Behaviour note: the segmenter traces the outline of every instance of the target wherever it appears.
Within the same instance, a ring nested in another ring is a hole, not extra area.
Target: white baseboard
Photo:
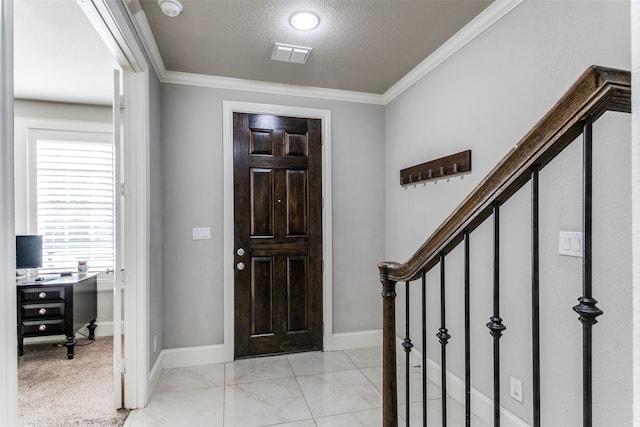
[[[325,351],[335,351],[359,348],[379,346],[382,344],[382,330],[370,330],[368,331],[363,331],[347,333],[337,333],[332,335],[329,343],[325,343]]]
[[[159,380],[164,369],[178,368],[211,364],[224,363],[226,353],[224,344],[216,345],[166,349],[161,351],[149,374],[149,386],[150,394],[152,394]],[[382,330],[371,330],[358,332],[333,334],[330,343],[325,343],[325,351],[334,351],[365,347],[380,346],[382,342]]]
[[[166,349],[161,351],[149,374],[149,395],[152,395],[155,388],[158,383],[164,369],[177,368],[213,364],[224,363],[225,350],[224,345],[217,345],[190,347],[171,349]]]
[[[471,389],[471,401],[472,413],[488,425],[493,425],[493,399],[473,387]],[[447,374],[447,394],[464,406],[465,398],[465,384],[463,379],[448,371]],[[501,407],[501,425],[504,427],[530,427],[530,425],[509,411]],[[427,378],[435,384],[441,387],[441,367],[439,363],[427,357]],[[422,363],[422,353],[418,350],[414,348],[410,353],[410,362],[412,366],[419,367]],[[402,346],[403,339],[396,337],[396,353],[404,356],[405,352]]]

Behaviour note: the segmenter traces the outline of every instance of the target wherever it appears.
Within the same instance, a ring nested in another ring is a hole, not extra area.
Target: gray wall
[[[591,64],[630,69],[629,2],[525,2],[387,106],[386,113],[386,259],[404,262],[439,224]],[[632,416],[631,289],[630,115],[610,113],[595,125],[595,238],[594,294],[604,312],[595,328],[595,425],[630,425]],[[558,230],[581,231],[580,165],[581,146],[575,144],[562,153],[555,163],[542,170],[541,244],[543,328],[542,382],[544,417],[554,425],[576,425],[581,412],[581,326],[571,308],[581,294],[580,273],[581,259],[558,256]],[[531,423],[531,347],[529,244],[529,196],[526,188],[501,209],[501,284],[501,314],[508,328],[501,340],[502,352],[501,387],[504,407]],[[492,396],[491,338],[485,326],[491,313],[491,222],[480,227],[471,237],[472,313],[473,385],[487,395]],[[473,173],[464,177],[404,190],[397,184],[398,169],[466,149],[473,149]],[[448,327],[453,337],[448,347],[450,370],[463,379],[463,314],[452,306],[463,302],[462,253],[457,249],[447,260]],[[438,292],[439,268],[429,274],[428,300],[434,302],[429,311],[428,330],[435,333],[439,327]],[[524,406],[509,397],[508,382],[511,375],[524,381]],[[439,346],[435,338],[428,350],[429,357],[439,363]],[[418,330],[419,311],[415,305],[414,330]],[[404,294],[399,286],[398,302]]]
[[[150,231],[149,242],[150,246],[149,261],[149,323],[149,346],[149,368],[152,368],[163,347],[163,335],[162,330],[163,316],[163,243],[162,202],[163,198],[162,189],[162,159],[160,125],[161,121],[160,102],[160,83],[154,73],[150,73],[149,84],[149,114],[150,126],[149,130],[150,140],[149,152],[150,172],[149,188],[150,192],[149,206],[150,210]]]
[[[161,84],[162,182],[163,278],[164,283],[163,338],[164,348],[175,348],[223,343],[223,267],[222,102],[227,100],[319,108],[332,110],[333,248],[333,332],[349,332],[381,328],[381,303],[376,265],[384,256],[384,107],[360,104],[165,84]],[[211,226],[212,240],[191,241],[192,227]]]

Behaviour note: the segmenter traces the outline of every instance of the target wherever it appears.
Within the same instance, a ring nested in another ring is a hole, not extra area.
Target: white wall
[[[634,315],[633,319],[634,351],[634,427],[640,427],[640,2],[632,2],[631,9],[632,63],[632,171],[632,190],[633,194],[632,201],[633,246],[632,252],[634,293],[633,299]]]
[[[386,107],[386,193],[386,260],[405,261],[470,191],[591,64],[630,69],[629,3],[620,1],[563,2],[526,1],[392,102]],[[595,425],[629,425],[632,416],[631,343],[631,236],[630,115],[609,114],[595,125],[595,238],[594,295],[605,313],[594,328],[595,352]],[[577,425],[580,415],[581,365],[581,326],[571,308],[581,294],[580,259],[557,256],[558,230],[580,231],[580,145],[571,147],[541,173],[542,273],[542,359],[543,425]],[[502,351],[501,388],[505,408],[531,423],[531,370],[529,264],[529,186],[502,207],[501,314],[508,329],[501,341]],[[472,347],[476,358],[472,367],[472,385],[487,395],[492,396],[491,338],[485,325],[491,314],[491,221],[472,234]],[[473,150],[473,173],[464,177],[403,189],[398,182],[399,169],[466,149]],[[447,319],[450,335],[448,368],[459,377],[464,378],[462,313],[452,307],[454,303],[462,304],[462,250],[457,250],[447,258],[448,308]],[[438,290],[438,268],[429,273],[429,301],[428,334],[433,340],[427,350],[428,356],[439,363],[439,345],[433,336],[439,327]],[[508,382],[510,374],[524,381],[524,406],[509,398]],[[415,306],[413,331],[418,331],[419,312]],[[398,306],[403,306],[403,287],[399,285]]]
[[[222,101],[227,100],[329,109],[332,113],[333,243],[333,332],[349,332],[381,328],[381,308],[376,264],[383,256],[384,234],[383,148],[384,134],[383,107],[369,105],[162,84],[162,162],[164,257],[163,271],[164,283],[164,303],[163,321],[165,349],[223,343],[223,229],[222,144]],[[191,227],[211,226],[212,239],[207,241],[191,241]]]

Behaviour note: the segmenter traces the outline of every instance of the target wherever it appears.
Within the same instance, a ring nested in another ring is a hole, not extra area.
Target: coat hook
[[[458,167],[457,163],[454,163],[453,166],[453,172],[454,174],[458,173]]]
[[[428,178],[431,179],[432,177],[432,171],[430,168],[428,171]]]
[[[440,167],[440,175],[443,176],[445,175],[444,168],[445,167]]]

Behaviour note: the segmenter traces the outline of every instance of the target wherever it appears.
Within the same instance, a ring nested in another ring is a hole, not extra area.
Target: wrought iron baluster
[[[578,298],[579,304],[572,309],[579,314],[579,319],[583,326],[583,427],[592,427],[592,326],[597,323],[597,317],[604,313],[596,306],[597,302],[592,296],[592,163],[592,117],[587,117],[584,123],[583,133],[583,252],[582,273],[583,277],[583,296]]]
[[[422,404],[423,414],[423,426],[427,427],[427,356],[426,311],[426,271],[422,270],[422,275],[422,392],[423,400]]]
[[[493,246],[494,252],[493,293],[493,315],[487,325],[493,338],[493,368],[494,374],[493,383],[494,394],[493,398],[494,402],[494,427],[500,427],[500,352],[499,341],[503,332],[507,327],[502,324],[502,319],[499,315],[499,259],[499,226],[500,222],[499,217],[499,203],[496,202],[493,207],[494,231],[494,239]]]
[[[532,383],[533,405],[533,427],[540,427],[540,333],[539,300],[539,178],[539,165],[533,165],[531,174],[531,246],[532,302],[532,351],[533,373]]]
[[[441,370],[442,412],[442,426],[446,427],[447,423],[447,402],[446,398],[447,394],[447,379],[446,356],[446,345],[451,337],[446,327],[445,294],[445,257],[444,253],[440,253],[440,293],[441,305],[440,309],[441,317],[441,326],[437,335],[438,338],[441,345]]]
[[[405,369],[405,383],[406,405],[406,426],[409,427],[410,423],[410,353],[413,346],[410,337],[410,281],[405,282],[406,287],[405,300],[405,328],[406,334],[402,346],[404,349],[406,358]]]
[[[468,427],[471,425],[471,370],[470,329],[470,253],[469,232],[465,230],[464,235],[464,312],[465,334],[465,425]]]

